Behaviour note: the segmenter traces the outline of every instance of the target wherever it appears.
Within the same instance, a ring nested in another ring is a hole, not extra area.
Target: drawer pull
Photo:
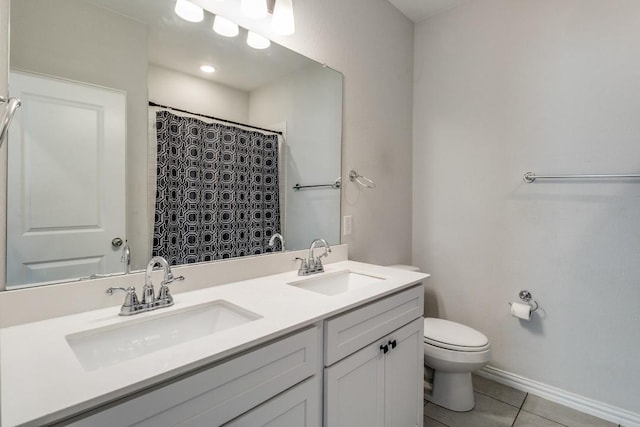
[[[389,342],[389,346],[392,348],[390,349],[395,349],[397,345],[397,343],[395,339],[390,341]]]
[[[385,355],[389,350],[389,346],[385,344],[386,345],[380,345],[380,349]]]

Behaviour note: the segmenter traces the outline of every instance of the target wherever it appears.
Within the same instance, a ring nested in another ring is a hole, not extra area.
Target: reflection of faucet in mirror
[[[309,251],[309,256],[306,260],[302,258],[296,258],[296,260],[300,260],[301,264],[297,274],[303,276],[317,273],[324,272],[324,268],[322,264],[321,258],[327,256],[332,251],[331,248],[325,239],[315,239],[311,244]],[[324,252],[320,255],[316,257],[314,255],[314,250],[319,243],[324,247]]]
[[[280,250],[284,252],[286,250],[285,245],[284,237],[279,233],[274,233],[271,237],[268,244],[269,247],[275,249],[275,243],[276,239],[280,239]]]
[[[122,252],[121,260],[124,264],[124,273],[125,275],[130,273],[131,253],[131,251],[129,245],[125,243]]]

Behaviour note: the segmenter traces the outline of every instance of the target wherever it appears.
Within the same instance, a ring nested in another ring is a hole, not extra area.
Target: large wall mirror
[[[214,16],[205,11],[203,22],[187,22],[174,13],[175,0],[13,0],[11,4],[9,93],[23,100],[9,136],[7,211],[7,289],[124,272],[123,247],[130,247],[131,270],[143,269],[163,238],[173,245],[166,256],[178,264],[252,255],[281,249],[264,246],[274,232],[284,235],[287,250],[306,248],[314,238],[326,238],[331,245],[339,243],[342,100],[342,74],[276,44],[257,50],[246,43],[248,32],[240,27],[237,37],[224,37],[212,31]],[[204,238],[206,249],[223,241],[223,245],[202,255],[202,241],[191,247],[195,238]],[[255,228],[239,232],[243,222],[256,223]],[[200,70],[202,64],[215,67],[214,73]],[[293,187],[325,185],[303,189]]]

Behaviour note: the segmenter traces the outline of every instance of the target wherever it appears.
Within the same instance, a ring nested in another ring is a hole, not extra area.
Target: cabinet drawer
[[[349,312],[325,321],[324,334],[325,347],[324,352],[324,365],[328,366],[400,327],[423,315],[423,286],[419,285]]]
[[[208,426],[218,426],[236,417],[307,378],[313,375],[317,369],[318,337],[318,327],[313,327],[297,334],[283,339],[227,361],[208,369],[116,405],[76,422],[70,425],[95,427],[130,426],[148,427],[186,425],[200,425],[189,422],[195,417],[206,416]]]
[[[224,427],[293,427],[319,427],[321,423],[321,408],[320,381],[318,376],[315,376],[277,396],[228,423]],[[208,420],[197,418],[198,426],[209,426]]]

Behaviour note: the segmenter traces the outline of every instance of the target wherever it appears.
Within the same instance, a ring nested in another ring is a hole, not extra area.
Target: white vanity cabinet
[[[349,427],[366,426],[409,427],[422,426],[423,414],[422,396],[423,364],[423,291],[421,285],[329,320],[325,322],[324,414],[324,426],[329,427]],[[352,350],[351,354],[343,358],[343,354]]]
[[[236,357],[148,392],[132,398],[74,422],[69,425],[92,427],[134,426],[141,427],[178,426],[192,427],[219,426],[237,417],[317,373],[319,366],[318,358],[319,328],[313,327]],[[306,389],[307,396],[302,403],[316,420],[320,419],[319,403],[320,399],[318,386],[313,396],[313,386]],[[282,404],[282,399],[275,404],[276,409],[281,411],[284,417],[297,415]],[[297,408],[301,402],[295,402],[290,408]],[[273,402],[265,412],[274,408]],[[248,425],[238,421],[237,425]],[[301,423],[296,425],[314,425]],[[315,400],[315,407],[311,402]]]
[[[321,391],[320,376],[315,376],[284,392],[245,414],[226,424],[224,427],[321,427]]]
[[[409,427],[422,426],[423,332],[423,287],[418,285],[361,305],[284,337],[156,386],[86,414],[64,421],[64,425],[95,427],[129,426],[146,427],[171,426],[194,427],[211,426],[246,427],[264,426],[277,427],[342,427],[374,426]]]

